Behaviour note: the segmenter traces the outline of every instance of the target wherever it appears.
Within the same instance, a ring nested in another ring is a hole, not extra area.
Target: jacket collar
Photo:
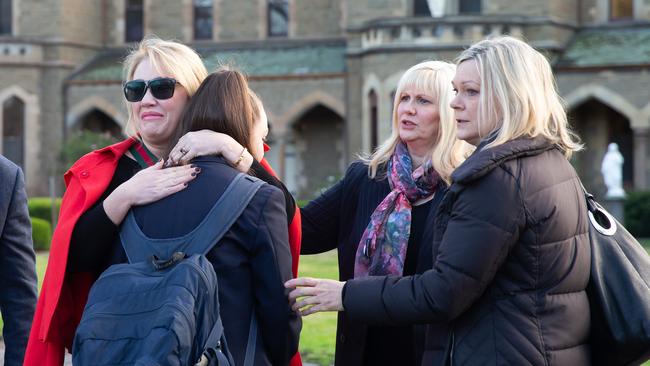
[[[106,160],[115,161],[119,160],[124,154],[136,141],[132,136],[122,141],[91,152],[92,153],[87,154],[81,158],[74,164],[70,168],[66,174],[71,173],[75,174],[83,170],[89,169]]]
[[[507,161],[526,156],[533,156],[554,148],[556,146],[541,136],[532,138],[528,137],[522,137],[511,140],[501,145],[489,148],[484,147],[490,142],[486,140],[480,143],[475,152],[462,164],[453,172],[451,178],[453,183],[465,184],[484,176],[496,167]]]

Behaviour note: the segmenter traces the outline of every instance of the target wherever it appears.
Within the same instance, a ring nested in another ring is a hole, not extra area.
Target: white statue
[[[446,0],[427,0],[427,3],[432,17],[440,17],[444,15],[445,5]]]
[[[624,159],[622,155],[619,151],[618,145],[615,143],[610,143],[608,146],[608,150],[604,157],[601,167],[601,171],[607,189],[606,198],[623,198],[625,195],[622,185],[623,167]]]

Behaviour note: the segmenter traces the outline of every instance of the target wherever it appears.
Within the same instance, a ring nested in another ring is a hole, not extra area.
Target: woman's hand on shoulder
[[[195,179],[200,172],[200,168],[189,165],[184,165],[162,169],[162,161],[152,166],[142,170],[116,188],[104,201],[103,205],[107,215],[116,225],[121,223],[129,209],[133,206],[144,205],[161,199],[184,189],[191,180]]]
[[[303,277],[305,278],[296,278],[285,282],[285,287],[292,290],[289,295],[289,300],[294,311],[299,311],[301,315],[305,316],[314,313],[326,311],[343,311],[342,297],[342,293],[345,282],[328,279],[322,279]]]
[[[172,165],[183,164],[187,164],[194,158],[198,156],[215,155],[222,155],[232,165],[242,172],[247,172],[252,164],[253,157],[248,151],[229,135],[205,129],[204,130],[189,132],[180,138],[178,142],[171,151],[169,155],[169,159]]]

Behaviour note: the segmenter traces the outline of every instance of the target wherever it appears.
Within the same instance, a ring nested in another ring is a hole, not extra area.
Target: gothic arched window
[[[125,35],[125,42],[137,42],[142,40],[144,32],[144,11],[143,0],[126,0],[125,19],[126,30]]]
[[[288,26],[289,22],[288,11],[288,0],[268,0],[268,35],[275,37],[286,37],[288,34]]]
[[[428,1],[426,0],[414,0],[413,8],[414,16],[417,17],[430,17],[431,13],[429,9]],[[438,0],[441,1],[445,1],[443,0]]]
[[[194,21],[193,19],[194,37],[195,40],[211,40],[213,36],[213,4],[212,0],[193,0],[193,7]]]
[[[371,152],[375,150],[379,143],[379,132],[378,109],[378,100],[377,93],[373,90],[371,90],[368,95],[368,104],[369,108],[368,112],[370,124],[370,144]]]
[[[12,32],[12,0],[0,0],[0,35],[10,35]]]
[[[4,101],[2,108],[2,154],[7,158],[23,168],[24,170],[24,136],[25,114],[25,103],[20,99],[14,96]]]

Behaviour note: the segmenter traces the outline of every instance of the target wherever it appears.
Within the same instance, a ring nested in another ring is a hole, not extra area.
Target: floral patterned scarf
[[[434,193],[440,176],[433,169],[430,159],[413,172],[411,158],[404,143],[399,143],[387,166],[387,174],[390,186],[392,190],[377,207],[371,216],[370,221],[362,236],[356,253],[354,273],[354,278],[377,275],[402,275],[407,248],[410,234],[412,203],[429,196]]]

